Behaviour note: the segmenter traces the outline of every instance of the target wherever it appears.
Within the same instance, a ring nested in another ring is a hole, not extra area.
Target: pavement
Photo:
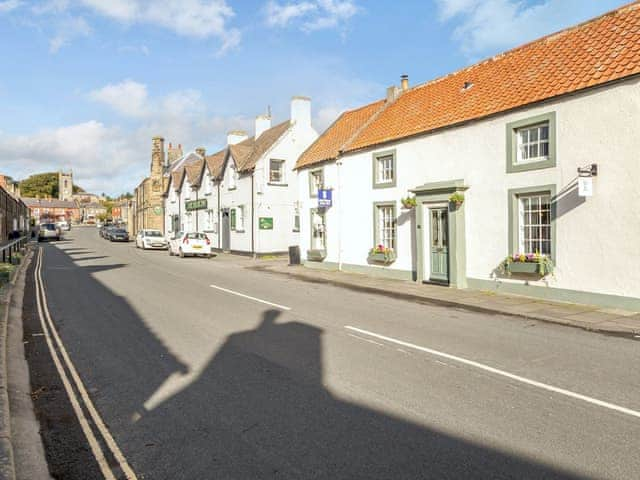
[[[413,282],[374,277],[361,274],[299,266],[288,266],[285,259],[275,259],[271,261],[258,261],[246,267],[316,283],[320,282],[361,291],[448,307],[463,308],[479,312],[501,314],[581,328],[590,331],[633,336],[640,335],[640,312],[622,309],[606,308],[590,305],[556,302],[522,296],[470,289],[456,289]],[[222,254],[220,260],[234,261],[229,256]]]
[[[640,379],[634,366],[640,365],[639,341],[624,336],[600,335],[547,322],[402,298],[394,293],[386,295],[247,268],[280,262],[221,256],[211,259],[169,257],[165,251],[137,251],[132,244],[111,244],[89,229],[75,229],[65,241],[42,245],[42,274],[51,318],[92,404],[123,455],[116,456],[94,421],[91,425],[115,478],[123,478],[123,458],[140,479],[294,479],[537,478],[624,479],[636,477],[640,466]],[[32,265],[28,273],[24,309],[24,336],[36,406],[52,476],[69,480],[102,478],[53,367],[35,307]]]

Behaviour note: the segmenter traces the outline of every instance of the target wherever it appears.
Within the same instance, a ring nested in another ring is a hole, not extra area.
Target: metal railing
[[[28,241],[28,236],[24,236],[17,239],[12,240],[7,243],[0,246],[0,256],[2,263],[12,263],[13,258],[21,249],[25,247]]]

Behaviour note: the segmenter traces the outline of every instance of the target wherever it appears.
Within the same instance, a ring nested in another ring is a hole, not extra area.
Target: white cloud
[[[324,29],[334,28],[344,24],[360,10],[354,0],[324,0],[289,2],[281,4],[274,0],[270,0],[264,8],[266,24],[272,27],[285,27],[295,20],[301,20],[300,28],[305,31],[312,31]]]
[[[138,53],[147,56],[150,54],[150,50],[147,45],[125,45],[118,48],[118,51],[122,53],[132,53],[136,54]]]
[[[89,93],[89,99],[102,103],[108,106],[117,112],[126,116],[135,117],[144,117],[148,112],[148,95],[146,85],[130,80],[125,80],[116,84],[110,84]]]
[[[106,2],[102,0],[80,0],[81,4],[98,14],[126,24],[145,24],[156,25],[170,30],[182,36],[204,39],[217,38],[223,43],[218,51],[219,55],[235,47],[240,43],[241,34],[239,30],[232,28],[228,28],[227,23],[235,14],[232,8],[223,0],[110,0]]]
[[[265,8],[266,24],[272,27],[285,27],[292,20],[306,15],[318,9],[316,4],[309,2],[290,3],[290,4],[281,5],[274,1],[269,1]]]
[[[79,37],[88,36],[91,32],[91,28],[83,17],[70,17],[57,23],[55,28],[56,32],[49,42],[49,49],[51,53],[57,53],[62,47],[66,45],[75,38]]]
[[[581,0],[547,0],[530,4],[522,0],[436,0],[441,21],[454,21],[459,22],[454,30],[454,39],[458,41],[461,49],[467,56],[472,57],[494,53],[529,41],[582,21],[598,13],[603,7],[595,2],[585,2]]]
[[[22,2],[21,0],[6,0],[4,1],[0,1],[0,14],[11,12],[21,6]]]

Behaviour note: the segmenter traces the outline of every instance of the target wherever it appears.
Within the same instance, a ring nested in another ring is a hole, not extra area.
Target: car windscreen
[[[161,232],[159,231],[146,231],[144,235],[144,236],[149,237],[161,237],[163,236]]]
[[[203,234],[201,233],[188,233],[187,236],[188,239],[198,239],[203,240],[207,237]]]
[[[56,230],[56,228],[55,224],[42,224],[40,227],[41,229],[53,231],[54,230]]]
[[[126,230],[120,229],[114,229],[113,232],[117,234],[125,234],[127,233]]]

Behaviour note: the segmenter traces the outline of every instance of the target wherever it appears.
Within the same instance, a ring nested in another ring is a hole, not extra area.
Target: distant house
[[[342,114],[298,160],[302,250],[307,266],[346,270],[462,288],[469,286],[553,299],[618,307],[640,308],[640,257],[636,252],[640,231],[640,195],[638,166],[640,111],[640,5],[633,4],[411,89],[405,77],[400,87],[390,87],[384,99]],[[317,190],[332,190],[332,207],[318,206]],[[401,198],[413,197],[417,206],[404,209]]]
[[[80,209],[77,203],[69,200],[62,200],[47,198],[36,198],[22,197],[22,200],[29,209],[30,215],[36,222],[40,222],[44,220],[49,220],[53,221],[64,220],[76,223],[80,222],[81,218],[81,214]]]

